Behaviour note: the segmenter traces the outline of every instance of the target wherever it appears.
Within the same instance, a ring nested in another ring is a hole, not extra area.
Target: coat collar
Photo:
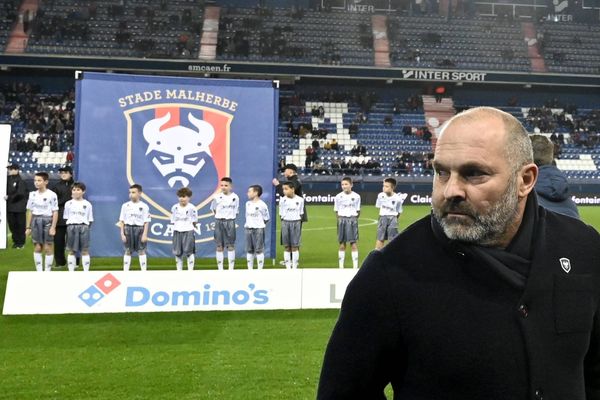
[[[540,211],[535,194],[533,192],[528,196],[522,221],[516,235],[506,249],[500,249],[484,247],[449,239],[435,218],[431,216],[431,222],[433,233],[438,242],[448,251],[464,259],[470,259],[479,264],[487,266],[490,271],[514,288],[524,290],[529,276],[534,249],[540,226],[538,222],[540,218]]]

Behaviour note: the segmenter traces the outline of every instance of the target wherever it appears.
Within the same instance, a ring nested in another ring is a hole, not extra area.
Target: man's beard
[[[513,222],[518,214],[517,178],[516,173],[511,179],[504,194],[491,208],[486,214],[480,214],[464,201],[457,202],[449,201],[445,201],[439,208],[433,205],[433,213],[435,218],[443,229],[446,236],[450,239],[485,246],[492,246],[497,244]],[[448,213],[458,213],[466,215],[469,220],[461,218],[446,217]]]

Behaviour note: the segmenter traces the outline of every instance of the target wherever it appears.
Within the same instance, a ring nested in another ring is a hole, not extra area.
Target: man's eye
[[[473,177],[481,177],[487,175],[484,171],[478,170],[471,170],[473,171],[469,171],[466,175],[466,177],[470,178]]]

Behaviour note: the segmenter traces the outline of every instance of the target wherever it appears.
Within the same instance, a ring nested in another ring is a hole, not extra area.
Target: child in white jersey
[[[194,230],[197,224],[198,217],[196,207],[189,202],[192,196],[192,192],[189,188],[185,187],[177,190],[178,203],[171,208],[171,222],[173,225],[173,254],[176,259],[176,269],[180,272],[183,268],[183,257],[187,258],[187,266],[189,271],[194,270],[195,256],[195,239]]]
[[[72,187],[72,199],[65,203],[63,218],[65,219],[67,227],[67,246],[68,253],[67,262],[68,270],[73,272],[77,268],[76,261],[76,253],[80,253],[84,271],[89,271],[90,265],[90,257],[89,253],[90,241],[90,228],[93,221],[93,212],[91,203],[87,200],[83,198],[86,190],[86,185],[82,182],[75,182]]]
[[[281,221],[281,243],[284,247],[284,261],[287,269],[297,269],[299,260],[299,249],[301,242],[302,217],[304,208],[304,199],[295,194],[295,185],[291,182],[283,182],[282,187],[284,196],[280,198],[279,205],[279,210]]]
[[[148,205],[141,201],[142,191],[142,186],[138,184],[132,184],[129,189],[129,196],[130,200],[122,205],[119,221],[121,233],[121,239],[124,244],[125,250],[123,261],[123,265],[124,271],[129,271],[131,262],[131,254],[137,251],[141,270],[146,272],[147,266],[147,257],[145,252],[148,240],[147,236],[149,223],[151,219]]]
[[[338,254],[338,264],[339,268],[344,268],[345,255],[346,247],[346,243],[349,242],[351,246],[352,263],[354,269],[358,269],[358,239],[359,235],[358,228],[358,217],[360,213],[361,200],[360,195],[352,191],[353,183],[351,177],[344,177],[341,182],[342,192],[336,195],[334,199],[334,212],[336,212],[337,219],[338,241],[339,245]]]
[[[268,207],[265,202],[260,199],[263,191],[261,185],[251,185],[248,190],[248,200],[245,206],[245,213],[246,219],[244,227],[245,227],[247,262],[248,269],[253,269],[254,258],[256,257],[258,269],[263,269],[264,263],[264,253],[265,231],[266,224],[270,218]]]
[[[385,178],[383,184],[383,190],[378,196],[376,202],[376,207],[379,208],[379,217],[377,231],[376,249],[382,249],[386,240],[391,241],[398,233],[398,218],[402,212],[402,205],[404,198],[399,194],[395,192],[396,180],[392,178]]]
[[[218,269],[223,271],[224,253],[224,249],[227,247],[228,269],[233,271],[235,260],[235,251],[236,231],[235,220],[239,212],[239,197],[232,190],[232,179],[228,177],[223,177],[220,182],[220,187],[221,193],[215,196],[211,204],[210,208],[213,212],[215,217],[215,225],[214,238],[216,246],[216,258]]]
[[[46,172],[37,172],[34,177],[34,184],[37,190],[29,193],[29,196],[26,208],[31,212],[27,214],[26,235],[31,235],[34,246],[34,260],[36,271],[40,272],[44,271],[51,271],[53,260],[53,244],[58,218],[58,202],[57,195],[52,191],[47,188],[49,176]],[[43,265],[42,252],[45,252],[45,266]]]

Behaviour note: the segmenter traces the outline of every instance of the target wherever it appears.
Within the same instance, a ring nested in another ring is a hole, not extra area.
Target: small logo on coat
[[[562,269],[567,273],[569,273],[571,269],[571,264],[569,259],[564,257],[559,259]]]

